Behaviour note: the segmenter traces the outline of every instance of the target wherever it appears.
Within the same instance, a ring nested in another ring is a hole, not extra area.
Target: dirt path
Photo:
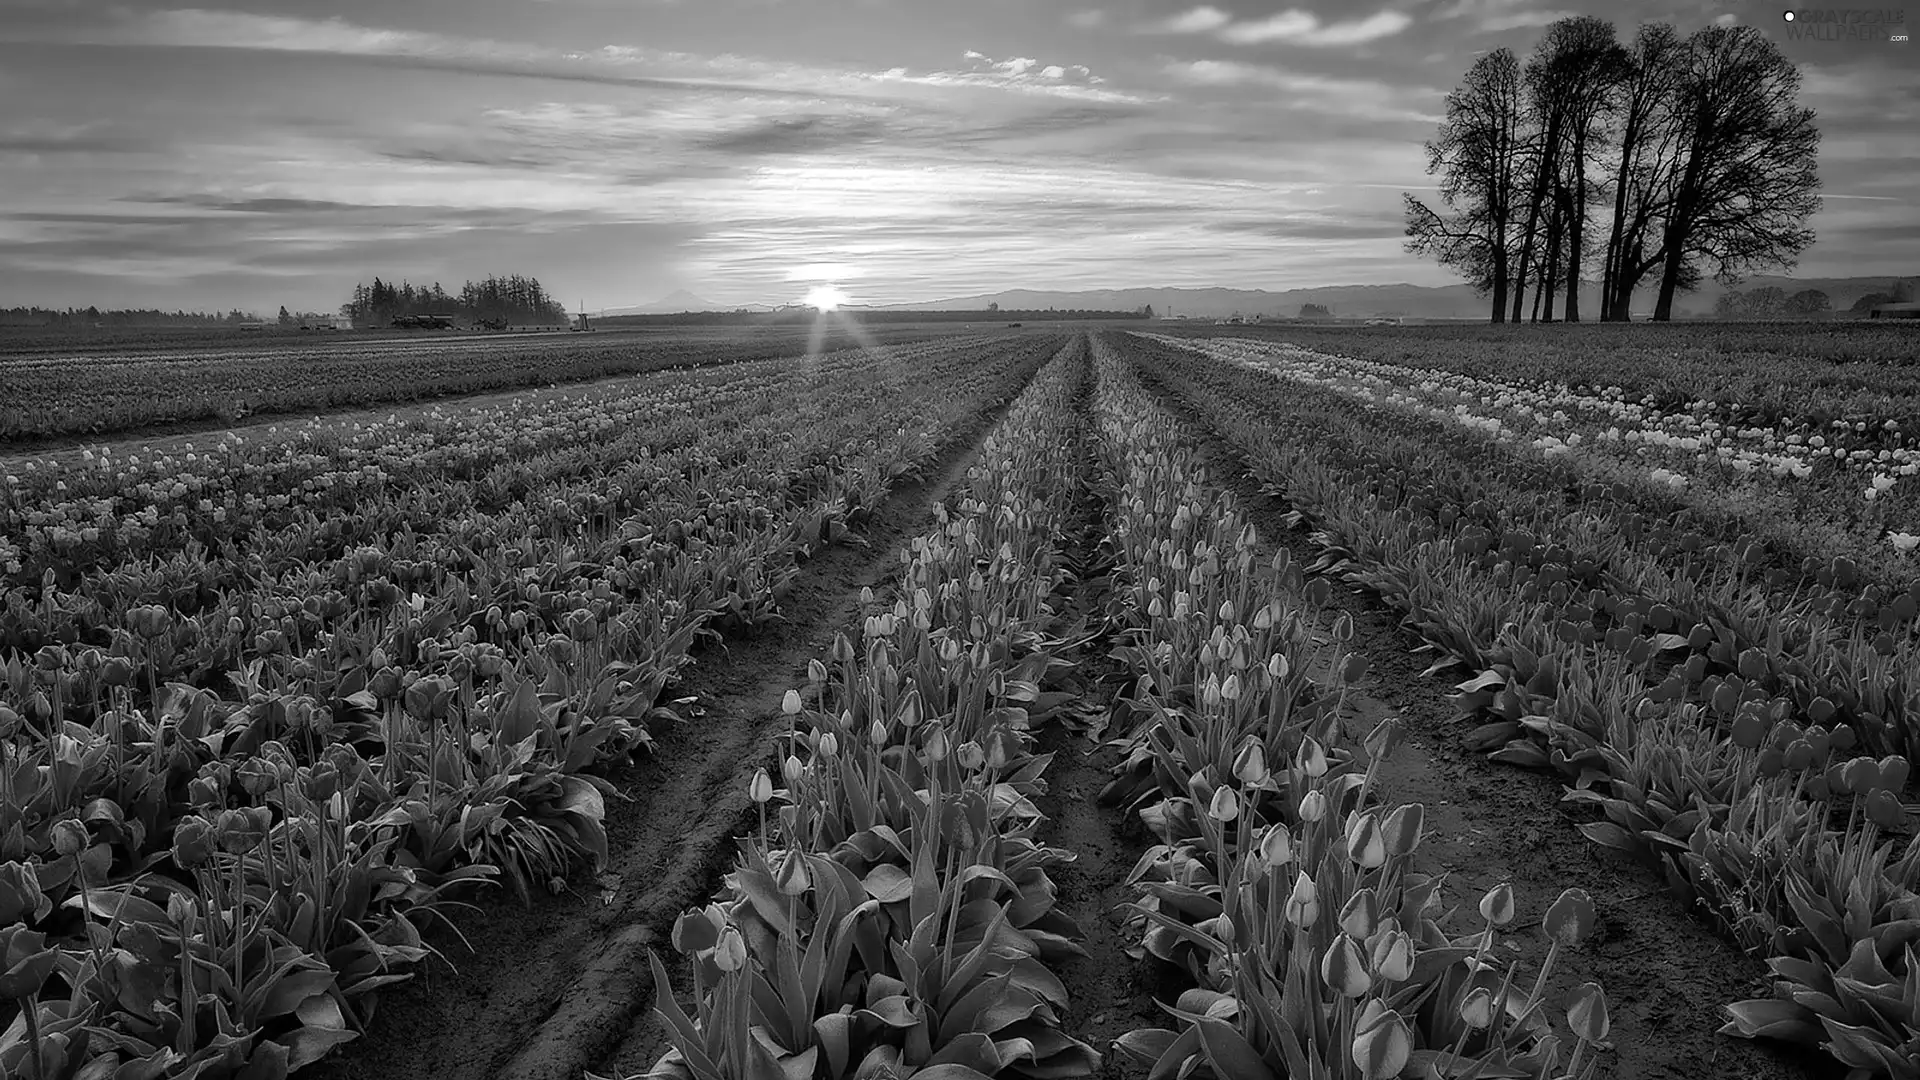
[[[687,683],[673,693],[697,696],[700,715],[657,734],[654,755],[610,778],[636,801],[609,805],[612,866],[597,882],[580,873],[567,894],[538,897],[530,909],[498,896],[459,921],[472,951],[449,939],[439,942],[458,971],[437,963],[383,997],[369,1033],[301,1076],[333,1080],[578,1080],[585,1068],[608,1074],[643,1072],[663,1050],[647,1038],[653,993],[645,949],[664,940],[674,916],[713,893],[733,859],[732,837],[745,832],[747,781],[756,767],[773,762],[773,735],[781,729],[779,705],[786,689],[804,684],[806,661],[829,650],[834,633],[855,621],[862,587],[883,585],[898,570],[897,545],[931,526],[933,506],[964,473],[980,441],[1005,409],[1004,404],[981,416],[916,483],[900,485],[855,536],[811,558],[781,608],[788,621],[701,655]]]
[[[1600,982],[1609,997],[1614,1049],[1601,1057],[1603,1074],[1627,1080],[1807,1080],[1832,1074],[1833,1063],[1804,1053],[1718,1035],[1724,1004],[1769,993],[1764,966],[1689,916],[1667,892],[1663,880],[1641,863],[1595,848],[1573,829],[1559,802],[1562,788],[1552,777],[1493,763],[1460,748],[1464,729],[1447,697],[1453,684],[1448,673],[1422,678],[1426,655],[1411,652],[1422,643],[1378,597],[1335,580],[1335,607],[1353,617],[1357,632],[1351,648],[1371,660],[1345,723],[1356,740],[1387,715],[1399,716],[1406,738],[1378,773],[1383,796],[1393,802],[1424,802],[1428,817],[1419,861],[1425,873],[1448,873],[1447,904],[1458,907],[1459,929],[1479,929],[1475,906],[1483,892],[1502,881],[1512,882],[1522,925],[1536,922],[1564,888],[1579,887],[1589,891],[1599,912],[1597,933],[1583,946],[1566,954],[1549,986],[1550,1001],[1564,1002],[1572,989],[1589,980]],[[1176,393],[1143,372],[1143,380],[1186,425],[1215,481],[1235,493],[1260,535],[1263,555],[1282,545],[1303,566],[1319,557],[1302,532],[1287,526],[1288,505],[1262,491],[1245,458]],[[1518,956],[1526,972],[1536,971],[1546,951],[1538,933],[1520,933]]]

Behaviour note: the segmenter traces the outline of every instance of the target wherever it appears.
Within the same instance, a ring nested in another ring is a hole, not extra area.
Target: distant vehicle
[[[1895,302],[1877,305],[1869,310],[1868,317],[1872,319],[1920,319],[1920,303],[1912,302]]]
[[[1372,326],[1398,325],[1398,320],[1390,318],[1370,318],[1366,320],[1365,325]]]
[[[1007,324],[1008,328],[1020,328],[1024,325],[1020,322],[1012,322]]]

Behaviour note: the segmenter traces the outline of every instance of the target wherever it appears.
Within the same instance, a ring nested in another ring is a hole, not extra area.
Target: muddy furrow
[[[1458,908],[1449,930],[1479,930],[1476,901],[1486,890],[1503,881],[1512,883],[1521,925],[1534,924],[1564,888],[1587,889],[1598,909],[1597,931],[1579,948],[1563,955],[1549,984],[1549,1000],[1562,1003],[1581,982],[1597,981],[1607,992],[1612,1018],[1612,1050],[1602,1056],[1602,1075],[1629,1080],[1699,1080],[1721,1077],[1749,1080],[1805,1080],[1824,1075],[1821,1061],[1791,1050],[1718,1035],[1724,1004],[1769,992],[1764,966],[1695,921],[1667,893],[1663,880],[1640,863],[1595,848],[1574,830],[1560,803],[1562,787],[1549,776],[1494,763],[1463,749],[1448,674],[1422,677],[1429,654],[1415,652],[1423,643],[1378,596],[1335,579],[1333,611],[1345,611],[1356,624],[1351,649],[1371,662],[1350,698],[1347,733],[1357,740],[1388,715],[1398,717],[1405,737],[1378,772],[1382,795],[1392,802],[1420,802],[1426,806],[1426,837],[1418,854],[1422,872],[1447,874],[1446,902]],[[1214,481],[1237,496],[1260,536],[1263,556],[1282,546],[1304,567],[1320,557],[1304,532],[1289,525],[1289,505],[1264,491],[1245,458],[1174,388],[1142,364],[1140,379],[1185,426]],[[1546,951],[1538,933],[1515,934],[1525,970],[1536,970]]]
[[[1112,643],[1104,615],[1111,595],[1112,558],[1103,548],[1111,482],[1094,471],[1099,467],[1090,447],[1094,429],[1090,415],[1081,423],[1083,475],[1087,483],[1068,529],[1067,560],[1072,575],[1058,599],[1060,635],[1081,643],[1065,656],[1077,665],[1058,689],[1074,694],[1080,700],[1072,723],[1052,723],[1039,734],[1040,751],[1053,754],[1048,792],[1035,802],[1047,819],[1043,832],[1046,843],[1075,853],[1075,862],[1057,870],[1058,903],[1085,935],[1080,943],[1088,954],[1062,965],[1060,974],[1068,992],[1068,1014],[1063,1018],[1068,1033],[1087,1042],[1103,1053],[1102,1077],[1111,1080],[1145,1074],[1109,1051],[1113,1040],[1131,1030],[1163,1024],[1165,1015],[1153,1004],[1153,978],[1146,964],[1128,956],[1123,909],[1136,895],[1125,883],[1130,870],[1153,841],[1137,818],[1098,804],[1097,798],[1118,762],[1119,751],[1103,744],[1101,732],[1125,673],[1108,656]],[[1084,415],[1090,404],[1091,384],[1080,403]]]
[[[649,1045],[653,988],[645,951],[663,945],[673,917],[713,893],[734,857],[733,837],[745,832],[747,781],[755,768],[773,762],[774,736],[784,729],[779,705],[786,689],[804,683],[807,660],[828,650],[834,633],[855,621],[862,587],[883,585],[898,568],[897,545],[930,527],[933,506],[965,472],[981,442],[1017,393],[961,431],[918,481],[899,482],[884,502],[845,539],[808,559],[780,607],[785,621],[729,638],[727,644],[702,650],[674,695],[698,699],[681,722],[656,732],[653,754],[609,777],[632,801],[609,802],[608,829],[613,856],[605,874],[579,873],[561,895],[537,895],[530,907],[493,895],[478,910],[455,913],[470,948],[449,934],[434,939],[450,963],[427,964],[414,979],[384,994],[366,1035],[300,1075],[330,1080],[578,1080],[588,1067],[604,1073],[644,1071],[663,1048]]]

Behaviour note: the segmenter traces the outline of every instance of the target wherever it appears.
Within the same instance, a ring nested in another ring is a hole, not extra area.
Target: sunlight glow
[[[810,288],[801,302],[822,312],[833,311],[850,299],[846,293],[831,284],[821,284]]]

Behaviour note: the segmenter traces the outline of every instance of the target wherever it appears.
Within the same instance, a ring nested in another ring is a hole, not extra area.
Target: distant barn
[[[1920,302],[1896,302],[1877,305],[1869,310],[1869,318],[1878,319],[1892,319],[1896,318],[1913,319],[1920,319]]]

